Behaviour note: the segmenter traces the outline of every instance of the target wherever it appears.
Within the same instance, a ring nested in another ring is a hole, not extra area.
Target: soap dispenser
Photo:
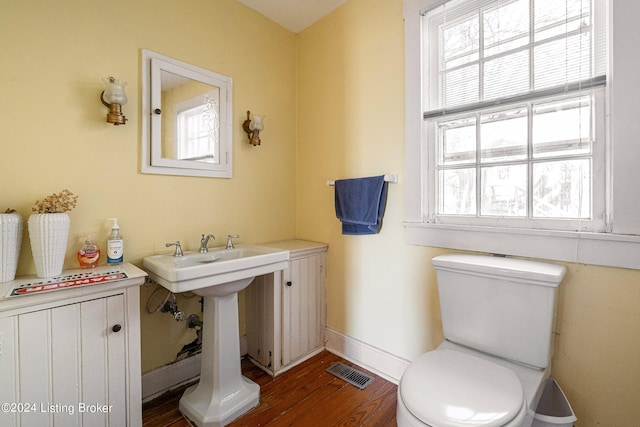
[[[123,237],[119,231],[119,227],[117,222],[117,218],[107,218],[113,221],[112,229],[107,239],[107,263],[111,265],[119,264],[123,262],[124,247],[123,242]]]
[[[77,253],[77,258],[81,268],[93,268],[97,266],[100,256],[100,251],[98,247],[94,244],[90,235],[88,235],[83,245]]]

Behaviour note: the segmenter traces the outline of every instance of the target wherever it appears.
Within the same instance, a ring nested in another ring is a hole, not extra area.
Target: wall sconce
[[[263,120],[265,116],[261,115],[254,114],[252,119],[250,111],[247,111],[247,119],[243,123],[243,129],[247,134],[249,138],[249,143],[255,146],[260,145],[261,141],[259,135],[260,131],[264,130]]]
[[[122,114],[121,106],[127,103],[127,98],[124,87],[127,84],[114,77],[102,78],[105,84],[105,89],[101,94],[101,100],[104,105],[110,109],[109,113],[107,115],[107,122],[116,125],[124,125],[128,119]]]

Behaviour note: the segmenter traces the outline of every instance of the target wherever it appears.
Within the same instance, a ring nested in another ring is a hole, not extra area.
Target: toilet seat
[[[517,375],[509,369],[478,357],[449,349],[439,349],[421,355],[408,367],[400,382],[399,393],[405,406],[412,415],[427,425],[441,427],[501,427],[513,420],[522,410],[524,397],[521,383]]]

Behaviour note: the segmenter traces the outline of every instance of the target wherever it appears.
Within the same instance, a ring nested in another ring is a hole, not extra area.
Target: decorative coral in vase
[[[67,189],[61,192],[52,194],[41,201],[37,201],[32,208],[33,213],[28,219],[28,227],[32,253],[35,264],[37,276],[41,278],[53,277],[61,274],[63,267],[70,224],[70,219],[67,212],[76,207],[77,197]]]
[[[0,283],[14,280],[19,257],[22,238],[23,224],[22,216],[12,209],[7,209],[4,213],[0,213]]]

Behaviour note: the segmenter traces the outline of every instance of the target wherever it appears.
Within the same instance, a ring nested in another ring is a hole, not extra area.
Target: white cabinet
[[[258,276],[246,291],[247,333],[248,354],[253,361],[274,376],[312,356],[324,348],[324,334],[326,323],[326,244],[297,240],[262,245],[288,250],[291,254],[287,269],[274,274],[282,274],[282,281],[273,281],[274,275]]]
[[[142,274],[136,278],[129,277],[119,282],[88,286],[81,289],[66,289],[45,294],[0,299],[0,404],[4,405],[0,411],[0,426],[141,426],[141,418],[139,312],[139,286],[144,280],[144,272],[128,265],[129,274]]]

